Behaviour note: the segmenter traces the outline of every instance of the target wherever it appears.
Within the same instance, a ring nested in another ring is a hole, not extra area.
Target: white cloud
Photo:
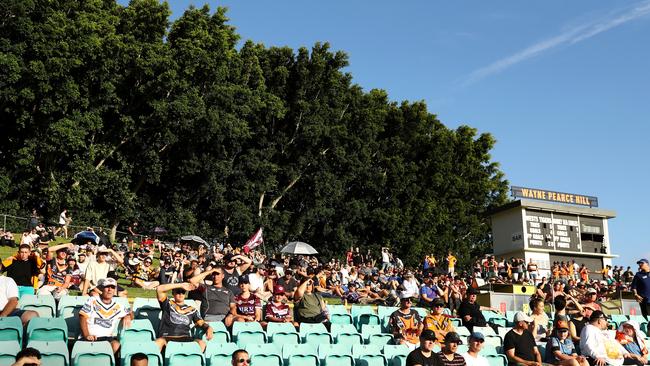
[[[582,24],[572,27],[560,34],[536,43],[526,48],[507,57],[501,59],[491,64],[473,71],[459,82],[460,86],[465,87],[481,80],[491,75],[499,73],[516,64],[539,55],[556,47],[575,44],[590,38],[628,22],[650,14],[650,0],[646,0],[635,5],[614,11],[602,18],[586,22]]]

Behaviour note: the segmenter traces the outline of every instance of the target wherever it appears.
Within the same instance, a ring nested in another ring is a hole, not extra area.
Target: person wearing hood
[[[616,334],[616,340],[630,353],[631,357],[625,360],[625,364],[629,364],[644,365],[648,363],[648,351],[645,336],[640,330],[639,325],[636,321],[631,320],[622,323],[618,328]]]

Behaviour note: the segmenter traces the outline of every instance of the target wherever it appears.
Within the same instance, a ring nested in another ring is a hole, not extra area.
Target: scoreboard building
[[[557,262],[575,260],[578,265],[585,264],[592,273],[612,264],[612,259],[618,256],[612,254],[609,238],[608,220],[615,217],[615,212],[598,208],[598,198],[590,196],[511,186],[512,195],[516,200],[495,210],[490,213],[494,254],[496,258],[525,258],[527,264],[531,258],[537,263],[541,276],[549,277],[551,264]]]

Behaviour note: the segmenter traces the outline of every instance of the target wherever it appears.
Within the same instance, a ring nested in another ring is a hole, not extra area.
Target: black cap
[[[429,329],[425,329],[420,335],[420,339],[423,340],[435,341],[436,339],[435,333],[431,330]]]
[[[472,287],[469,287],[466,292],[467,295],[471,295],[473,294],[477,295],[481,292],[480,291]]]
[[[444,340],[445,343],[453,343],[462,344],[462,340],[461,340],[459,335],[455,332],[450,332],[446,334]]]

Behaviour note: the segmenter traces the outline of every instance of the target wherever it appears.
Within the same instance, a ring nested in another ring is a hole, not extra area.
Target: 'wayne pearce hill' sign
[[[511,188],[512,197],[541,200],[562,203],[579,205],[593,207],[598,207],[598,197],[568,193],[523,187],[513,186]]]

